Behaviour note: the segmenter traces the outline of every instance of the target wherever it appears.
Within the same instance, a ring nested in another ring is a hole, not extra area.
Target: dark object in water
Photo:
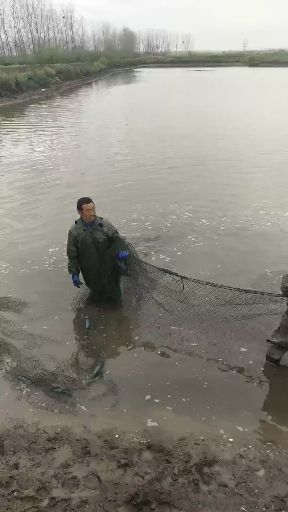
[[[63,395],[68,397],[72,397],[73,393],[71,389],[65,388],[63,388],[59,386],[56,385],[52,387],[51,391],[60,395]]]
[[[91,374],[88,380],[88,383],[90,383],[94,381],[97,377],[103,377],[103,371],[105,362],[103,361],[101,361],[94,369]]]
[[[281,290],[283,296],[288,298],[288,276],[287,274],[282,277]]]
[[[15,298],[11,297],[0,297],[0,311],[3,312],[10,312],[21,314],[26,307],[27,307],[28,303],[20,299]]]

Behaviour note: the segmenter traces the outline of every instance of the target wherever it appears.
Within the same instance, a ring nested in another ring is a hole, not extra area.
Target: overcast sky
[[[248,48],[288,48],[288,0],[74,0],[73,3],[78,13],[84,16],[87,22],[97,24],[104,21],[108,21],[112,24],[118,26],[126,25],[135,30],[151,28],[192,33],[195,41],[195,49],[209,49],[213,50],[242,48],[244,39],[248,39]],[[63,0],[54,0],[53,4],[64,4]]]

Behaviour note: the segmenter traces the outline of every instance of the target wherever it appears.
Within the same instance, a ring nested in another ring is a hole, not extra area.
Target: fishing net
[[[6,319],[3,312],[0,321],[0,367],[4,375],[15,383],[28,383],[52,393],[59,393],[70,397],[76,389],[86,389],[95,381],[102,378],[106,361],[119,355],[123,349],[138,347],[156,352],[163,357],[170,357],[174,352],[217,362],[220,370],[241,373],[249,382],[263,379],[262,367],[265,359],[266,341],[277,327],[286,308],[285,298],[280,294],[224,286],[182,276],[168,270],[156,267],[140,259],[133,247],[129,244],[130,258],[128,268],[123,268],[122,286],[123,298],[121,305],[105,306],[89,302],[89,290],[83,290],[74,304],[74,315],[75,349],[67,361],[60,363],[50,370],[29,352],[29,341],[33,334],[23,331]],[[12,299],[1,299],[0,311],[11,310],[18,313],[26,306]],[[20,346],[25,339],[25,352]]]
[[[138,323],[138,336],[142,343],[152,343],[156,348],[165,347],[174,351],[220,361],[223,368],[237,370],[248,376],[260,376],[265,358],[266,341],[278,325],[287,306],[285,297],[281,294],[226,286],[189,278],[163,268],[159,268],[138,259],[135,254],[132,266],[132,282],[135,287],[131,295],[137,297]]]

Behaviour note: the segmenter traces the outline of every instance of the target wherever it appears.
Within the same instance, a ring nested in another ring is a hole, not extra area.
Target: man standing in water
[[[80,216],[70,230],[68,236],[67,248],[68,264],[68,270],[71,275],[74,286],[78,288],[82,285],[79,275],[81,271],[84,280],[87,286],[91,291],[91,299],[97,303],[119,302],[121,298],[121,265],[127,261],[129,254],[124,241],[120,236],[117,230],[111,223],[96,215],[96,210],[95,205],[91,198],[87,197],[81,197],[77,203],[77,210]]]

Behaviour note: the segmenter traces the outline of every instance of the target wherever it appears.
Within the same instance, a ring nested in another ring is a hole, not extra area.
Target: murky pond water
[[[31,420],[83,423],[96,427],[116,424],[121,428],[142,428],[150,420],[174,432],[224,432],[231,436],[257,436],[262,439],[279,439],[287,427],[285,371],[263,376],[263,382],[248,382],[239,370],[223,371],[221,363],[165,349],[165,358],[161,351],[138,346],[134,319],[120,313],[114,318],[103,318],[79,301],[67,275],[65,247],[67,232],[75,216],[75,204],[78,197],[88,194],[94,198],[99,213],[108,218],[134,243],[144,259],[186,275],[236,286],[278,290],[280,275],[287,270],[288,239],[287,172],[288,149],[287,102],[288,69],[224,69],[202,73],[187,69],[153,69],[120,73],[76,91],[39,102],[0,110],[0,296],[13,296],[28,303],[17,312],[9,307],[1,315],[2,365],[1,390],[1,417],[22,417]],[[44,388],[15,381],[9,365],[23,356],[22,367],[29,371],[28,361],[40,361],[47,372],[60,365],[81,369],[84,381],[87,368],[97,370],[99,353],[92,329],[88,334],[83,327],[87,313],[98,326],[110,330],[109,341],[102,350],[103,377],[76,392],[73,397],[51,396]],[[264,332],[256,363],[260,371],[265,352],[265,340],[272,332]],[[280,314],[271,319],[271,328],[276,327]]]

